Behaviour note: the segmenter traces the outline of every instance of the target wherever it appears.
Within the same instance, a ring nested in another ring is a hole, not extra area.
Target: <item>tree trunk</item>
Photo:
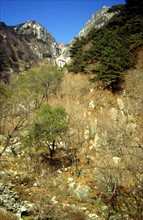
[[[55,151],[55,140],[53,140],[52,144],[52,148],[50,150],[50,156],[51,162],[53,160],[53,156]]]

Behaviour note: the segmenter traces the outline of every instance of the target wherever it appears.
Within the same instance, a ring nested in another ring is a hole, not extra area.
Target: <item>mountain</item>
[[[104,8],[103,11],[98,12],[85,26],[83,30],[79,33],[78,37],[73,40],[70,50],[70,54],[72,61],[67,69],[71,72],[77,73],[81,72],[83,73],[94,74],[93,81],[98,81],[103,89],[109,89],[113,92],[117,92],[123,89],[123,84],[126,70],[134,66],[136,62],[136,55],[143,45],[143,3],[139,0],[138,1],[138,6],[136,0],[134,3],[131,1],[126,5],[117,5],[110,8]],[[104,24],[105,16],[110,17]],[[107,16],[109,12],[113,16]],[[94,20],[95,17],[98,20]]]
[[[18,71],[22,71],[28,68],[36,63],[38,59],[34,54],[24,39],[15,32],[12,28],[7,26],[5,23],[1,22],[0,25],[0,63],[1,63],[0,67],[0,71],[1,75],[0,74],[0,79],[6,82],[8,81],[11,74]]]
[[[75,39],[72,40],[69,45],[58,44],[52,35],[41,25],[35,21],[29,20],[24,23],[14,26],[8,26],[2,22],[0,24],[0,60],[1,64],[0,71],[1,74],[0,79],[6,82],[8,81],[12,74],[23,71],[37,64],[37,63],[51,61],[57,64],[58,66],[63,67],[65,63],[69,63],[71,59],[70,56],[70,49]],[[92,18],[87,22],[83,28],[76,37],[86,36],[90,31],[93,27],[98,28],[102,27],[105,24],[111,19],[116,12],[109,12],[109,7],[104,7],[96,13],[92,15]]]
[[[21,74],[13,80],[12,84],[0,84],[1,96],[0,102],[1,106],[0,165],[0,219],[9,220],[42,220],[46,219],[67,220],[142,220],[143,212],[143,112],[143,94],[143,0],[126,0],[127,5],[120,7],[120,13],[110,19],[105,25],[98,29],[91,29],[87,36],[75,40],[72,50],[72,73],[63,74],[65,69],[61,70],[51,65],[44,65],[29,71],[25,74]],[[106,87],[108,82],[111,83],[120,76],[124,77],[122,83],[123,89],[115,93],[110,89]],[[99,82],[91,80],[92,76],[101,77]],[[118,12],[117,7],[111,7],[109,11]],[[65,52],[63,43],[60,47],[64,55]],[[68,121],[68,130],[64,132],[65,126]],[[8,29],[3,23],[3,28]]]
[[[4,23],[0,21],[0,60],[1,64],[0,69],[1,76],[0,74],[0,79],[6,82],[8,81],[10,76],[16,72],[20,72],[25,70],[33,66],[42,61],[46,62],[49,60],[54,60],[60,53],[60,48],[55,40],[49,32],[42,26],[34,21],[27,21],[26,23],[20,24],[16,26],[8,26]]]
[[[51,34],[42,26],[36,22],[31,20],[17,26],[13,27],[14,29],[17,33],[19,35],[23,38],[25,39],[25,40],[32,50],[34,54],[38,56],[38,58],[42,59],[45,58],[53,58],[59,55],[59,48],[57,43]]]
[[[104,6],[102,9],[93,14],[91,19],[88,20],[82,29],[74,39],[72,39],[68,46],[69,47],[65,47],[63,52],[58,58],[58,60],[60,60],[66,63],[67,63],[71,60],[70,57],[70,50],[73,45],[73,44],[77,38],[84,37],[88,36],[87,35],[93,28],[98,29],[105,25],[113,16],[119,12],[119,10],[111,11],[110,10],[111,7]]]
[[[89,33],[92,28],[94,28],[98,29],[102,27],[104,25],[117,13],[119,12],[115,12],[109,11],[110,7],[106,6],[102,6],[104,7],[96,13],[93,14],[91,19],[88,21],[87,22],[82,29],[78,34],[77,37],[85,36]]]

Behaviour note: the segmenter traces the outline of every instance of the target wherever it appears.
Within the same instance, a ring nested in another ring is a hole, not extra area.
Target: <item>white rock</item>
[[[118,110],[114,108],[111,108],[109,112],[109,116],[113,119],[112,120],[116,121],[117,119],[118,114]]]
[[[136,128],[137,125],[135,123],[131,122],[129,123],[128,124],[126,130],[128,134],[130,134],[134,132],[135,132]]]
[[[68,185],[70,190],[74,188],[76,185],[76,183],[74,182],[70,182],[72,183],[68,183],[70,184]]]
[[[74,179],[70,177],[67,179],[68,183],[72,182]]]
[[[119,157],[112,157],[114,163],[117,164],[121,162],[121,158]]]
[[[94,101],[92,99],[89,103],[89,107],[93,109],[95,109],[96,106]]]
[[[124,103],[122,99],[118,98],[117,101],[118,106],[120,110],[123,110],[125,107]]]
[[[53,196],[51,200],[51,201],[54,205],[58,203],[57,199],[56,201],[56,196]]]
[[[75,188],[74,192],[78,200],[83,201],[87,200],[89,196],[89,192],[90,188],[88,186],[84,185],[78,185],[76,189]]]

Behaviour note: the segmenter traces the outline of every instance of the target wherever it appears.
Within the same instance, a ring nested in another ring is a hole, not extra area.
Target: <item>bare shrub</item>
[[[6,210],[0,209],[0,220],[17,220],[16,216],[15,218],[14,215],[10,213],[5,211]]]

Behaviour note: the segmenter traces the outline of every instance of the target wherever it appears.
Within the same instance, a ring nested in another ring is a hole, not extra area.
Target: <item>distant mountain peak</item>
[[[0,22],[0,28],[4,28],[8,26],[3,22]]]

